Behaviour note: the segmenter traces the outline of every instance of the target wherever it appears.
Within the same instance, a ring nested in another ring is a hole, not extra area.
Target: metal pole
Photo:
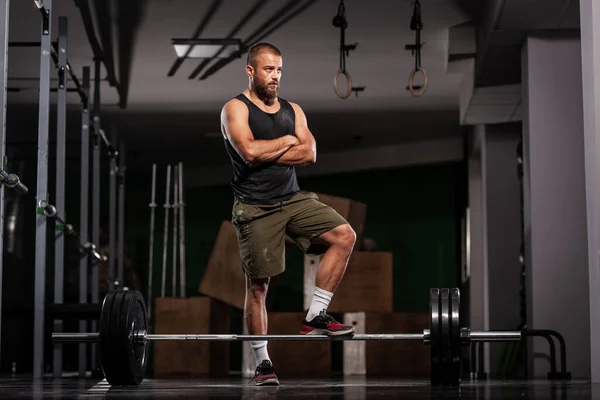
[[[166,270],[167,264],[168,242],[168,234],[169,212],[169,208],[171,207],[169,203],[170,199],[170,187],[171,167],[170,165],[167,166],[166,183],[166,199],[164,205],[165,212],[164,217],[164,225],[163,248],[163,257],[161,291],[161,296],[165,298],[166,284]]]
[[[94,116],[93,121],[95,134],[93,138],[92,178],[92,242],[97,246],[97,251],[101,252],[100,235],[100,187],[101,183],[100,166],[100,85],[101,60],[95,60],[94,81],[94,93],[93,110]],[[100,261],[93,259],[92,263],[91,303],[98,303],[99,299],[99,275]],[[96,366],[96,346],[92,346],[91,353],[91,365],[92,371]],[[93,331],[97,331],[97,321],[91,321]]]
[[[50,72],[51,50],[51,20],[52,0],[46,0],[43,6],[40,1],[35,3],[40,7],[45,7],[45,15],[43,16],[41,38],[39,104],[38,137],[37,168],[37,180],[36,197],[37,203],[35,261],[34,333],[33,375],[34,379],[41,378],[43,374],[44,353],[43,349],[44,339],[46,266],[47,226],[46,217],[40,209],[40,202],[47,200],[48,172],[49,115],[50,101]]]
[[[125,231],[125,171],[126,167],[125,160],[125,145],[122,140],[120,144],[119,160],[120,162],[118,178],[118,236],[117,234],[118,240],[117,244],[118,246],[118,279],[124,286],[124,253]]]
[[[150,210],[150,221],[149,244],[149,256],[148,279],[148,296],[147,300],[148,318],[151,319],[152,314],[151,312],[153,300],[152,299],[152,288],[153,266],[154,238],[155,213],[156,205],[155,199],[156,185],[156,164],[153,164],[152,168],[151,201],[149,204]]]
[[[153,334],[139,335],[141,340],[154,341],[254,341],[259,340],[272,341],[302,341],[325,340],[424,340],[425,335],[421,333],[415,334],[358,334],[351,336],[347,336],[311,335],[235,335],[225,335],[181,334]]]
[[[109,230],[108,234],[109,244],[108,254],[109,253],[108,275],[110,280],[108,284],[108,290],[111,291],[115,289],[115,282],[120,286],[124,285],[115,274],[116,266],[116,229],[117,195],[117,168],[118,168],[114,154],[110,156],[109,177]],[[114,143],[114,130],[112,136],[113,141]]]
[[[177,265],[178,243],[178,238],[177,234],[178,228],[178,180],[178,165],[174,165],[173,190],[173,226],[172,257],[172,297],[176,297],[177,285]]]
[[[293,334],[252,335],[244,334],[240,335],[234,334],[148,334],[144,331],[134,331],[133,336],[135,340],[141,341],[242,341],[263,340],[300,341],[323,340],[422,340],[427,344],[430,339],[430,331],[426,329],[423,333],[370,334],[357,334],[350,336],[311,335]],[[523,337],[520,331],[474,331],[470,333],[470,340],[475,342],[516,341],[520,341]],[[94,341],[99,339],[99,333],[52,333],[52,342],[63,342]]]
[[[243,341],[266,340],[291,341],[339,340],[424,340],[426,335],[422,333],[408,334],[357,334],[353,336],[306,335],[247,335],[223,334],[147,334],[143,331],[136,331],[133,336],[137,342],[152,341]],[[57,333],[52,335],[52,341],[65,343],[82,342],[94,342],[99,340],[99,333],[71,333],[67,334]]]
[[[68,18],[60,16],[58,22],[58,57],[57,120],[56,155],[56,189],[54,206],[59,215],[65,216],[65,175],[66,153],[66,105],[67,83],[68,78],[66,72],[68,37]],[[55,261],[54,304],[62,304],[64,300],[64,227],[56,224],[55,235]],[[62,346],[56,344],[53,347],[53,376],[56,378],[62,376]],[[63,327],[63,321],[58,319],[54,321],[54,330],[58,332],[62,331]]]
[[[9,34],[9,20],[10,0],[0,0],[0,31],[2,35],[2,40],[0,40],[0,85],[1,89],[0,98],[0,116],[2,124],[0,128],[0,160],[4,160],[6,143],[5,137],[6,121],[6,107],[7,85],[8,38]],[[5,192],[4,185],[1,185],[0,190],[0,243],[4,242],[3,234],[4,220],[4,211],[5,205],[4,196]],[[0,245],[0,332],[2,332],[1,326],[2,318],[2,287],[3,277],[3,246]],[[0,335],[0,350],[1,348],[1,333]],[[1,351],[0,353],[0,362],[1,360]]]
[[[82,104],[81,139],[81,164],[80,169],[81,173],[80,186],[80,227],[79,232],[81,243],[88,243],[89,239],[89,156],[90,151],[89,132],[90,115],[89,114],[89,102],[88,102],[90,87],[90,67],[86,66],[83,69],[83,91],[86,93],[85,100]],[[79,303],[88,303],[88,285],[89,257],[88,252],[83,252],[80,259],[79,268]],[[80,343],[79,348],[78,369],[79,375],[83,377],[86,373],[87,355],[87,346]],[[79,320],[79,331],[83,333],[87,330],[87,320]]]
[[[179,233],[180,269],[180,293],[182,298],[185,298],[187,296],[186,281],[186,274],[185,251],[185,225],[184,212],[185,204],[183,200],[183,163],[180,162],[179,165],[179,177],[178,175],[179,183]]]
[[[522,337],[521,331],[474,331],[469,333],[471,342],[497,342],[516,341],[520,341]]]

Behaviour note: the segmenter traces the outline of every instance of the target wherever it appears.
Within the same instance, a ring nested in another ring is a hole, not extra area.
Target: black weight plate
[[[108,292],[103,301],[100,321],[99,334],[99,346],[100,350],[99,354],[100,362],[104,374],[107,379],[112,379],[113,376],[121,376],[124,372],[122,369],[123,365],[118,353],[113,347],[114,340],[111,340],[112,330],[112,315],[116,310],[120,309],[120,305],[122,300],[121,292],[114,292]]]
[[[134,383],[138,386],[142,381],[146,372],[147,360],[147,345],[144,343],[135,343],[134,338],[134,332],[139,331],[148,331],[147,320],[147,311],[142,294],[138,291],[128,291],[128,293],[133,293],[131,297],[130,307],[127,314],[128,318],[125,327],[128,334],[128,350],[129,370]]]
[[[440,336],[441,337],[440,344],[440,361],[441,381],[442,385],[448,385],[451,379],[452,371],[451,342],[450,325],[450,292],[448,288],[442,288],[440,291]]]
[[[147,346],[134,343],[134,331],[141,330],[147,330],[147,318],[146,309],[141,292],[134,290],[116,291],[108,293],[103,303],[100,328],[100,355],[103,372],[108,383],[114,386],[138,386],[143,379],[146,369],[146,362]]]
[[[430,291],[430,379],[432,385],[441,385],[440,344],[440,290],[436,288],[432,288]]]
[[[458,288],[452,288],[450,291],[450,344],[452,371],[448,384],[454,386],[460,386],[462,370],[462,354],[461,331],[460,308],[460,292]]]

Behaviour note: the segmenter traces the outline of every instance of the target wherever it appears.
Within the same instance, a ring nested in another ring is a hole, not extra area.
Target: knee
[[[339,231],[336,239],[336,245],[337,245],[350,253],[355,245],[356,239],[356,234],[352,227],[348,224],[344,224],[335,229]]]

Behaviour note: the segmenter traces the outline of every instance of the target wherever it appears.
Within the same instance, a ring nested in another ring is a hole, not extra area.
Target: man
[[[250,86],[240,94],[226,103],[221,114],[222,131],[225,141],[225,146],[233,166],[233,177],[231,184],[234,195],[232,222],[236,227],[239,244],[241,261],[246,278],[246,295],[244,309],[244,318],[249,334],[262,335],[267,334],[267,313],[265,303],[270,278],[285,271],[285,235],[289,236],[306,254],[323,254],[322,260],[316,274],[314,295],[300,334],[350,335],[354,333],[354,327],[341,324],[326,313],[330,301],[343,276],[356,239],[355,233],[348,223],[335,210],[320,202],[315,194],[300,192],[294,167],[316,163],[316,142],[307,125],[306,116],[298,105],[279,98],[278,93],[282,71],[282,55],[276,47],[267,43],[258,43],[248,51],[246,71]],[[268,354],[266,341],[251,342],[256,362],[255,385],[280,384]]]

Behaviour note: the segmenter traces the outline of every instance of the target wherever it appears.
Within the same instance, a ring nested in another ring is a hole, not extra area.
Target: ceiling
[[[245,55],[232,61],[205,79],[188,79],[201,60],[184,60],[172,77],[167,75],[177,61],[170,39],[192,37],[212,8],[213,14],[200,33],[199,38],[226,38],[252,8],[260,4],[260,9],[232,36],[245,41],[265,22],[286,5],[293,4],[288,14],[309,4],[303,11],[260,40],[271,42],[280,48],[283,54],[283,74],[280,96],[299,104],[305,111],[321,152],[329,152],[357,146],[377,146],[411,141],[460,135],[458,95],[462,74],[447,72],[449,28],[469,21],[470,15],[454,0],[421,0],[423,31],[422,65],[428,73],[429,87],[424,96],[414,99],[406,89],[409,74],[414,67],[415,58],[404,46],[415,43],[415,32],[409,28],[413,9],[412,0],[344,0],[347,20],[346,44],[359,43],[345,61],[354,85],[366,89],[344,100],[337,97],[333,89],[333,75],[339,67],[340,30],[331,23],[338,9],[339,0],[296,1],[212,0],[131,0],[123,1],[53,0],[52,38],[58,34],[58,16],[68,16],[68,59],[75,74],[81,80],[83,66],[94,68],[93,33],[102,49],[108,49],[101,73],[101,112],[104,130],[115,128],[128,149],[128,159],[144,165],[151,160],[182,161],[187,165],[210,165],[228,162],[220,138],[219,112],[224,103],[242,91],[248,84],[244,71]],[[39,74],[39,48],[12,47],[8,51],[8,144],[34,140],[36,134]],[[32,0],[11,0],[9,41],[40,41],[41,17]],[[77,93],[68,93],[70,137],[77,142],[80,104]],[[93,30],[83,22],[87,6],[94,21]],[[112,74],[120,84],[117,88],[108,81]],[[18,138],[10,128],[17,125],[19,129]]]

